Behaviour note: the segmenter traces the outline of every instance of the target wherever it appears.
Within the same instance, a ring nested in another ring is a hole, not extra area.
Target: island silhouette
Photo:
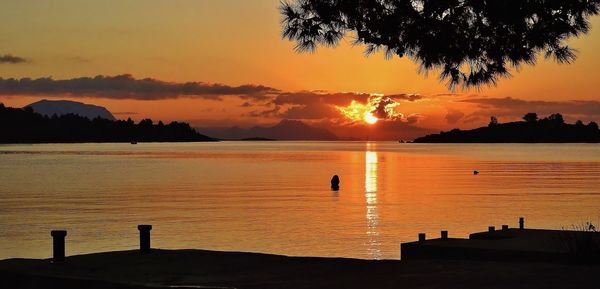
[[[470,130],[461,130],[457,128],[446,132],[443,131],[438,134],[432,134],[422,137],[416,138],[413,142],[420,143],[595,143],[600,142],[600,131],[596,122],[592,122],[585,124],[579,120],[573,124],[566,123],[562,115],[558,113],[553,114],[540,120],[536,113],[528,113],[523,116],[523,121],[510,122],[506,123],[499,123],[496,117],[492,116],[490,122],[487,127],[482,127]]]
[[[136,123],[129,118],[125,120],[111,120],[99,117],[91,119],[75,114],[69,114],[46,116],[35,112],[31,107],[19,108],[6,107],[0,102],[0,143],[64,143],[87,142],[170,142],[215,141],[217,140],[197,132],[187,123],[174,121],[165,125],[161,120],[156,124],[150,119],[144,119]]]

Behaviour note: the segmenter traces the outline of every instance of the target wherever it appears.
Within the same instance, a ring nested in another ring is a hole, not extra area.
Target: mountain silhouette
[[[222,128],[198,128],[197,130],[202,133],[207,134],[220,139],[237,139],[262,138],[280,140],[337,140],[338,138],[334,133],[324,128],[320,128],[309,125],[301,121],[284,119],[275,125],[266,127],[261,126],[257,126],[247,129],[238,127]]]
[[[36,112],[42,115],[47,116],[57,115],[58,116],[69,114],[73,114],[85,117],[91,120],[98,117],[110,120],[115,120],[115,118],[107,108],[95,105],[72,101],[64,100],[48,100],[44,99],[27,105],[26,107],[30,107]]]
[[[488,126],[470,130],[466,130],[454,129],[450,131],[429,135],[415,139],[414,142],[421,143],[595,143],[600,142],[600,131],[596,122],[591,122],[587,125],[580,121],[578,121],[574,124],[565,123],[563,117],[559,113],[553,114],[546,118],[538,120],[536,113],[528,113],[523,117],[524,121],[504,123],[498,123],[496,118],[492,117]]]

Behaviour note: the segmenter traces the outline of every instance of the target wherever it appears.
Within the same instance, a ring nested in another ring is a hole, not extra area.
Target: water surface
[[[598,222],[600,214],[600,146],[595,144],[401,144],[393,142],[223,142],[215,143],[70,144],[0,145],[0,258],[19,257],[51,257],[51,229],[68,229],[67,254],[136,248],[138,244],[137,224],[153,224],[152,246],[163,248],[195,248],[263,252],[291,255],[338,256],[371,259],[398,259],[400,243],[415,240],[419,232],[438,237],[440,230],[448,230],[451,237],[465,237],[471,232],[484,230],[490,225],[517,225],[518,217],[524,216],[528,227],[561,228],[588,221]],[[331,192],[328,182],[334,173],[341,177],[341,191]],[[473,170],[482,172],[475,176]]]

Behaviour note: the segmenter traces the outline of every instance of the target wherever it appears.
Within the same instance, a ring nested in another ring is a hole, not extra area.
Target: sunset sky
[[[119,118],[177,120],[188,121],[196,127],[224,127],[236,125],[244,127],[273,124],[285,118],[300,120],[349,135],[353,126],[375,130],[381,125],[381,135],[412,137],[415,127],[438,131],[456,127],[469,128],[487,124],[490,115],[496,115],[501,122],[513,120],[532,110],[543,116],[556,112],[564,113],[568,122],[580,119],[586,122],[600,120],[600,77],[597,71],[600,63],[600,17],[591,18],[592,32],[578,39],[571,39],[568,43],[579,51],[577,61],[570,65],[560,65],[541,56],[536,66],[523,67],[509,79],[501,79],[497,86],[465,91],[449,91],[445,83],[438,80],[436,72],[426,76],[417,72],[417,66],[408,58],[385,60],[382,54],[364,57],[364,47],[352,47],[350,38],[337,48],[318,48],[316,53],[299,54],[293,51],[294,43],[282,39],[278,6],[280,0],[114,1],[3,1],[0,17],[7,24],[0,27],[0,78],[50,77],[55,80],[106,75],[105,84],[120,80],[135,85],[137,79],[153,78],[153,85],[165,88],[169,92],[126,93],[122,91],[73,93],[68,91],[50,92],[44,90],[21,92],[0,91],[0,101],[9,106],[22,106],[41,99],[69,99],[105,106]],[[353,114],[364,116],[364,108],[370,103],[383,106],[373,115],[381,120],[374,124],[366,124],[364,117],[352,118]],[[177,84],[197,81],[191,93]],[[132,76],[111,78],[125,73]]]

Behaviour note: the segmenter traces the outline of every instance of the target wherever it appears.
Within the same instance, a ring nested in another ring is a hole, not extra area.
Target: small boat
[[[129,143],[133,145],[137,144],[137,141],[132,141]]]

